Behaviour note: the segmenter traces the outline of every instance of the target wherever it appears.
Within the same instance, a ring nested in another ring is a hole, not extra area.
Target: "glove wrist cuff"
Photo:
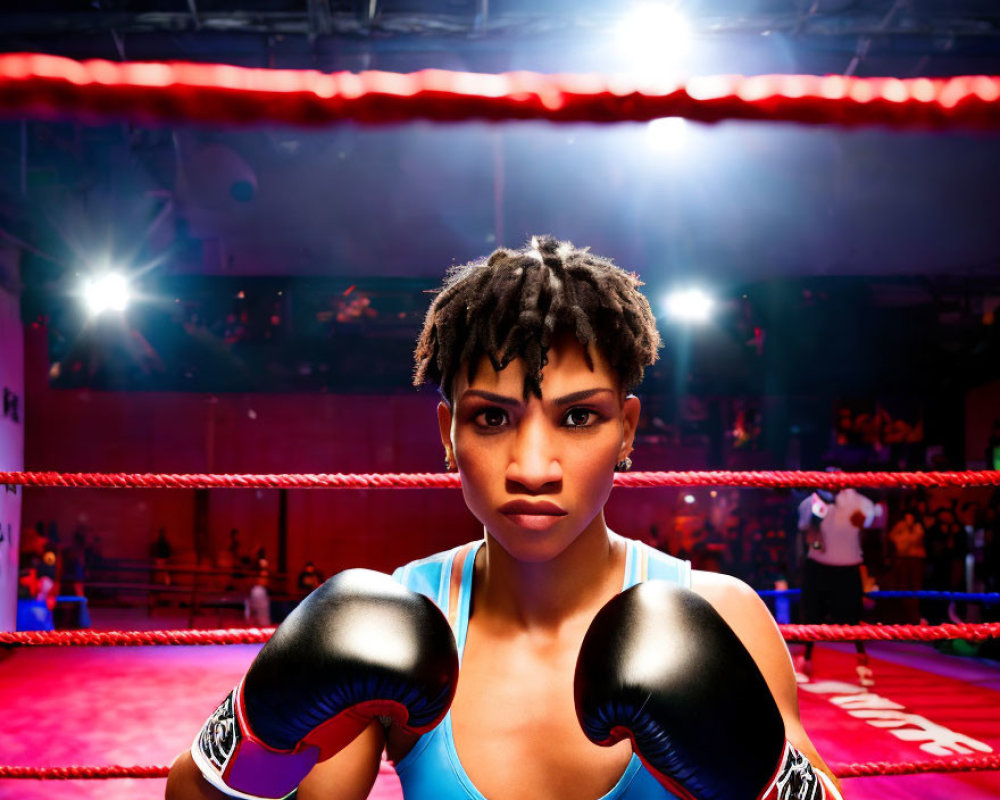
[[[781,761],[772,780],[761,795],[759,800],[840,800],[840,796],[826,775],[815,769],[806,757],[786,740]]]
[[[247,800],[280,800],[289,796],[317,762],[320,751],[315,747],[309,746],[291,751],[281,751],[271,748],[253,734],[242,710],[242,682],[226,697],[202,727],[191,746],[191,755],[203,776],[212,786],[231,797]]]

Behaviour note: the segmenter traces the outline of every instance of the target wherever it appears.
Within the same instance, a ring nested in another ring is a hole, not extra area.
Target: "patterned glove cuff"
[[[760,800],[842,800],[841,796],[828,776],[813,767],[807,758],[786,740],[782,760],[772,781],[761,795]]]
[[[242,681],[220,704],[204,725],[192,744],[190,752],[194,761],[204,777],[211,785],[229,796],[243,800],[282,800],[290,795],[319,759],[319,750],[313,746],[290,752],[273,750],[252,734],[243,712],[241,700]]]

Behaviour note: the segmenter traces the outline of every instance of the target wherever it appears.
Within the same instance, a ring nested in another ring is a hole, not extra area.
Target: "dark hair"
[[[612,261],[549,236],[533,237],[522,250],[497,249],[486,259],[451,268],[429,309],[416,346],[414,384],[436,383],[444,397],[450,400],[453,381],[462,364],[467,366],[470,383],[482,356],[486,355],[497,372],[519,357],[525,362],[524,399],[530,394],[541,397],[541,370],[547,362],[547,352],[555,336],[570,332],[585,348],[593,343],[616,372],[622,389],[627,392],[639,386],[645,366],[654,364],[661,341],[648,300],[641,292],[638,276],[617,266]],[[594,369],[589,350],[585,354],[589,366]]]

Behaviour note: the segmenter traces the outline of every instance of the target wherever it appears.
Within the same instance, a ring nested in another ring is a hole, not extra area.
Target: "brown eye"
[[[477,414],[477,422],[487,427],[499,427],[504,425],[507,420],[507,414],[503,409],[497,408],[487,408]]]
[[[568,427],[586,427],[593,423],[594,412],[584,408],[573,408],[566,414],[565,422]]]

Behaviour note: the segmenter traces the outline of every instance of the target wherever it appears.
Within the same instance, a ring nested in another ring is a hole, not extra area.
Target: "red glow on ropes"
[[[526,71],[493,75],[430,70],[406,74],[375,72],[326,74],[311,70],[254,69],[220,64],[78,61],[49,54],[0,54],[0,111],[41,116],[125,117],[157,121],[181,119],[205,122],[245,124],[264,122],[311,125],[347,120],[381,124],[422,118],[440,121],[534,119],[569,122],[645,121],[663,117],[680,117],[708,122],[730,119],[751,119],[823,124],[936,128],[962,126],[989,128],[1000,127],[1000,76],[969,76],[941,79],[866,78],[804,75],[714,76],[692,79],[688,85],[650,86],[623,78],[588,75],[545,75]]]

